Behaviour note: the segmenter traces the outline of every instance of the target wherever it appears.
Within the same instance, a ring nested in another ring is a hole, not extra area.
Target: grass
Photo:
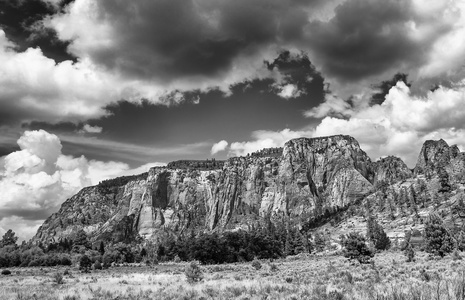
[[[446,257],[440,260],[428,260],[427,254],[417,252],[416,262],[406,263],[405,256],[398,252],[386,252],[375,255],[374,265],[362,265],[350,262],[340,256],[307,256],[291,257],[273,262],[261,261],[262,268],[258,270],[249,263],[201,266],[203,273],[203,281],[189,284],[184,273],[187,263],[177,263],[161,264],[155,267],[137,266],[117,267],[107,270],[100,270],[85,274],[81,273],[75,268],[70,269],[67,275],[63,275],[63,283],[57,284],[55,277],[57,273],[63,274],[66,269],[52,268],[29,268],[11,269],[12,274],[8,276],[0,276],[0,299],[47,299],[54,300],[119,299],[280,299],[305,299],[326,300],[359,299],[394,300],[421,299],[448,300],[465,299],[465,266],[462,260],[455,260],[451,257]]]

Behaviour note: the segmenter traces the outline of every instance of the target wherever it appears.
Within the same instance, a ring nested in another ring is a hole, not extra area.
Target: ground
[[[63,273],[67,268],[11,268],[12,275],[0,275],[0,299],[45,299],[49,300],[74,299],[233,299],[406,299],[465,299],[465,265],[463,260],[450,257],[431,261],[425,253],[416,253],[416,262],[406,263],[404,254],[397,252],[384,252],[375,255],[374,264],[362,265],[350,261],[339,255],[301,255],[271,262],[261,261],[262,267],[257,270],[249,263],[201,266],[204,277],[201,282],[189,284],[184,273],[187,263],[165,263],[150,267],[144,266],[119,266],[104,270],[94,270],[90,273],[81,273],[77,268],[68,268],[69,275],[63,275],[64,284],[57,284],[55,278],[56,273]]]

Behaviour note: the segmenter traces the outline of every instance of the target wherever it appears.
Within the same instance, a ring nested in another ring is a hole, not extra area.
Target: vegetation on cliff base
[[[100,182],[99,182],[98,186],[104,188],[117,187],[122,186],[126,184],[131,181],[140,180],[146,180],[148,175],[148,172],[147,172],[136,175],[126,176],[117,177],[112,179],[104,180]]]

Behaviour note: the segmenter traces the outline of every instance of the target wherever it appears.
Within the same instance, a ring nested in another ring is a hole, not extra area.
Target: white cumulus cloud
[[[280,131],[275,131],[259,130],[252,133],[252,141],[236,142],[232,142],[230,148],[229,155],[234,156],[243,156],[262,149],[264,148],[281,147],[283,146],[285,142],[291,139],[303,137],[309,137],[313,132],[304,130],[300,131],[293,131],[289,129],[285,129]]]
[[[423,97],[413,95],[408,87],[402,82],[398,82],[396,86],[391,89],[384,102],[380,105],[376,105],[352,111],[350,119],[343,119],[329,116],[323,119],[315,129],[313,136],[323,136],[335,134],[347,134],[356,138],[360,143],[362,147],[371,157],[375,159],[381,156],[392,155],[399,155],[412,168],[415,164],[421,146],[425,140],[442,138],[452,144],[458,144],[462,150],[465,145],[465,112],[463,108],[465,103],[465,88],[462,84],[451,88],[441,87]]]
[[[225,139],[214,144],[211,149],[211,154],[214,155],[218,153],[218,152],[225,151],[228,145],[228,143]]]

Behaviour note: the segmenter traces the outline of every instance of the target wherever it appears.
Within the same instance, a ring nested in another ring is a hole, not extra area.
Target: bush
[[[278,270],[278,268],[276,264],[272,263],[270,263],[269,268],[270,266],[270,271],[273,272],[279,271]]]
[[[184,273],[188,282],[188,283],[192,284],[198,282],[200,282],[203,278],[203,273],[198,264],[196,261],[192,261],[185,269],[185,271]]]
[[[102,268],[102,264],[100,263],[101,262],[97,260],[94,264],[94,269],[97,270],[101,270]]]
[[[452,258],[454,261],[459,260],[463,259],[462,258],[457,249],[455,249],[452,254]]]
[[[6,269],[4,270],[2,270],[1,274],[4,275],[11,275],[11,271]]]
[[[431,215],[425,226],[424,230],[426,243],[426,252],[427,252],[435,256],[443,257],[447,254],[452,252],[454,247],[453,241],[451,236],[442,223],[441,219],[435,215]]]
[[[252,267],[256,269],[257,270],[261,269],[262,267],[261,262],[256,259],[254,259],[252,263]]]
[[[57,284],[63,284],[64,282],[63,275],[59,272],[57,272],[53,277],[53,281]]]
[[[407,243],[407,244],[404,251],[404,255],[405,255],[407,259],[406,261],[409,262],[414,262],[415,260],[415,252],[411,244],[409,243]]]
[[[344,254],[345,257],[351,260],[356,260],[363,264],[364,263],[369,263],[374,254],[367,246],[364,237],[357,232],[350,233],[343,239],[342,244],[345,249]]]

